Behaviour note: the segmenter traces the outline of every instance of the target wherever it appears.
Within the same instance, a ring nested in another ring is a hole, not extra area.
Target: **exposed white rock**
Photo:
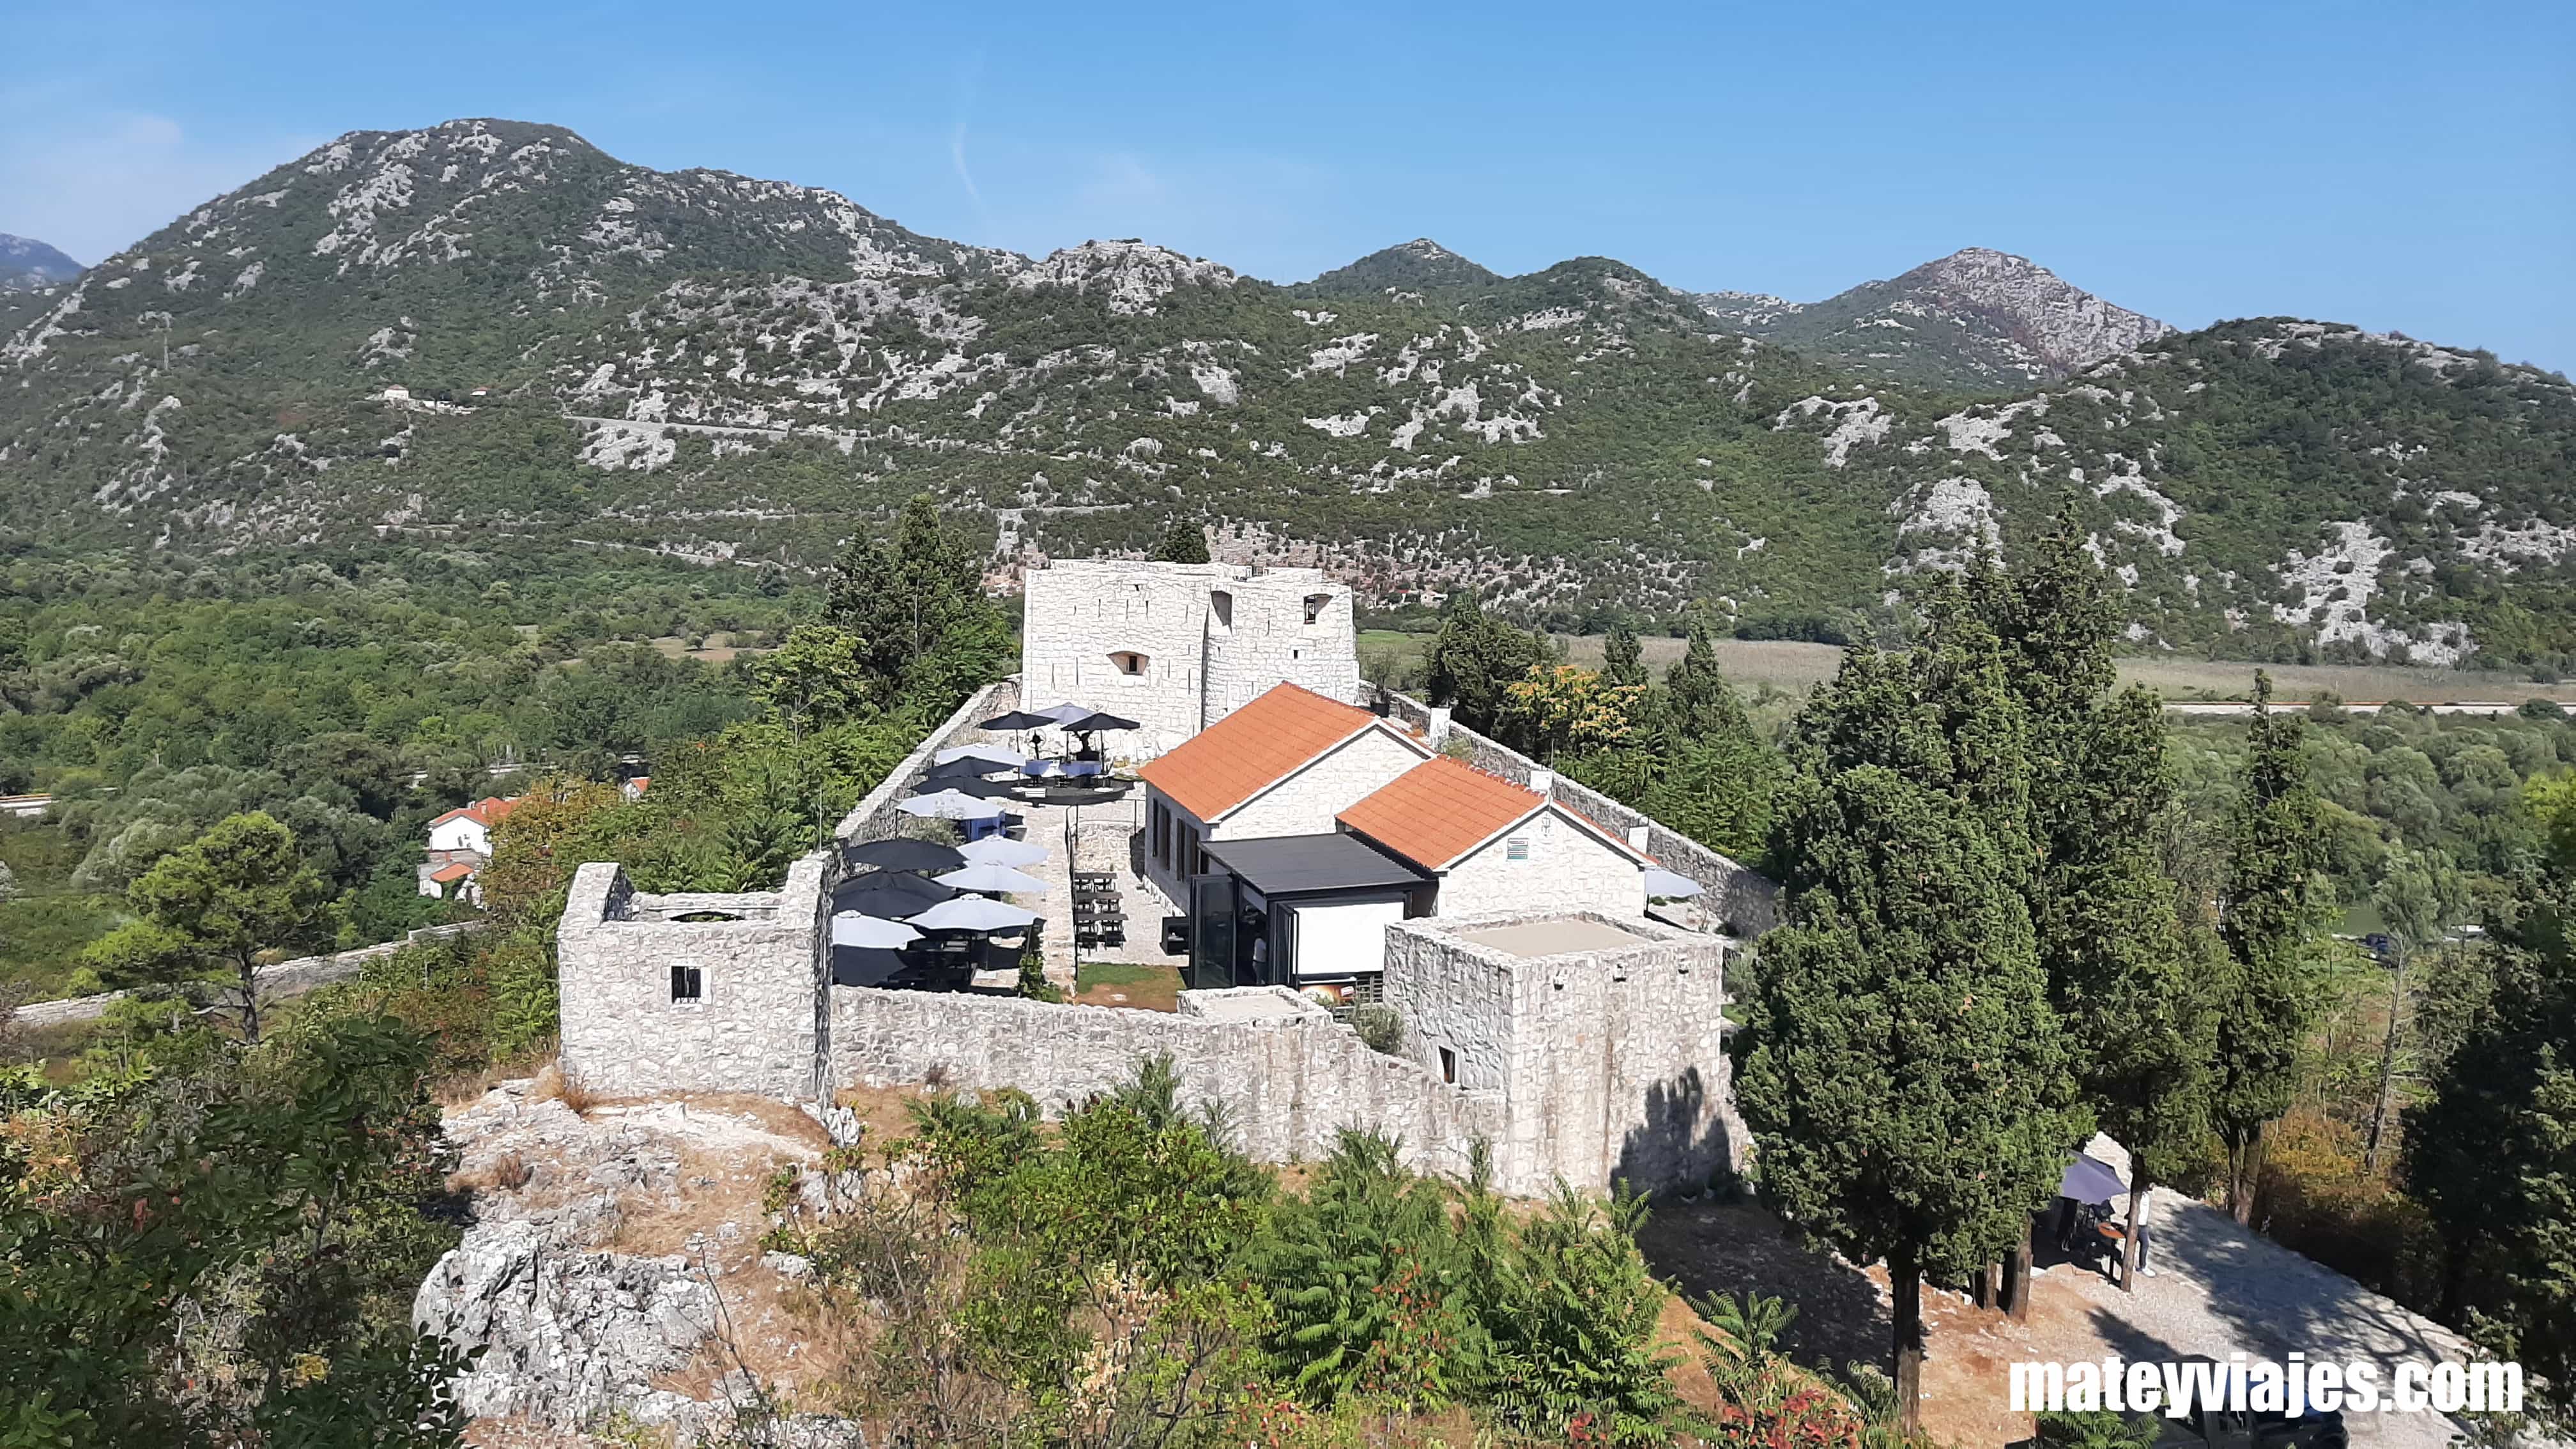
[[[1153,315],[1161,299],[1184,286],[1232,287],[1237,274],[1220,265],[1136,240],[1094,241],[1054,252],[1011,276],[1011,286],[1024,290],[1055,288],[1104,296],[1110,311],[1123,315]]]

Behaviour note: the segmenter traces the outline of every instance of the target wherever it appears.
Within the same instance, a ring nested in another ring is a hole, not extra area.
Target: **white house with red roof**
[[[419,895],[463,899],[479,904],[481,893],[474,876],[491,860],[491,829],[520,803],[519,798],[487,797],[439,815],[430,821],[425,858],[417,870]]]

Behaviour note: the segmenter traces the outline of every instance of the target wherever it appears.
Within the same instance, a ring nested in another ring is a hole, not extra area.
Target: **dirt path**
[[[2233,1352],[2278,1361],[2295,1349],[2315,1360],[2376,1362],[2385,1386],[2396,1362],[2467,1358],[2469,1346],[2457,1335],[2342,1276],[2240,1227],[2225,1212],[2162,1192],[2151,1219],[2157,1271],[2131,1296],[2088,1268],[2059,1263],[2035,1273],[2030,1319],[2020,1324],[1951,1292],[1927,1288],[1923,1303],[1929,1342],[1924,1405],[1926,1426],[1938,1440],[1958,1445],[1999,1446],[2028,1436],[2031,1420],[2008,1410],[2009,1364],[2019,1361],[2229,1357]],[[1859,1271],[1835,1257],[1808,1251],[1756,1205],[1701,1202],[1660,1208],[1640,1238],[1657,1273],[1689,1293],[1750,1290],[1787,1297],[1801,1309],[1785,1347],[1802,1364],[1889,1363],[1891,1324],[1884,1271]],[[2354,1449],[2444,1449],[2456,1429],[2444,1415],[2429,1413],[2349,1415],[2346,1422]]]

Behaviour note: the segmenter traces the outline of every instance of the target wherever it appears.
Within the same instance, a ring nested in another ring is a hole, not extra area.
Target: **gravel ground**
[[[2470,1350],[2460,1336],[2249,1230],[2214,1208],[2163,1190],[2149,1215],[2155,1273],[2128,1295],[2097,1271],[2041,1256],[2028,1321],[2019,1323],[1946,1290],[1926,1289],[1923,1304],[1928,1337],[1924,1408],[1926,1427],[1944,1444],[1998,1447],[2030,1436],[2031,1416],[2009,1412],[2009,1365],[2016,1361],[2159,1360],[2201,1355],[2224,1361],[2233,1353],[2283,1362],[2293,1349],[2316,1359],[2376,1361],[2384,1387],[2396,1362],[2467,1358]],[[1801,1308],[1785,1347],[1801,1362],[1890,1361],[1886,1274],[1805,1250],[1759,1207],[1702,1202],[1664,1207],[1640,1236],[1655,1271],[1688,1293],[1752,1290],[1783,1295]],[[2348,1415],[2353,1449],[2444,1449],[2458,1429],[2446,1416],[2429,1413]],[[2126,1155],[2104,1138],[2089,1149],[2125,1172]]]
[[[2129,1295],[2097,1271],[2061,1262],[2035,1275],[2031,1319],[2021,1325],[1946,1294],[1927,1295],[1926,1313],[1935,1326],[1927,1385],[1928,1399],[2003,1405],[2008,1393],[2008,1364],[2017,1360],[2079,1360],[2113,1354],[2132,1360],[2204,1356],[2224,1361],[2233,1353],[2283,1362],[2292,1350],[2318,1360],[2376,1362],[2384,1388],[2398,1362],[2470,1358],[2470,1347],[2461,1336],[2234,1222],[2226,1212],[2170,1191],[2158,1191],[2148,1218],[2154,1271]],[[2354,1449],[2442,1449],[2458,1430],[2450,1418],[2430,1412],[2349,1414],[2346,1421]],[[1978,1416],[1989,1427],[1972,1442],[2003,1442],[2026,1429],[1991,1439],[1994,1429],[2012,1429],[2012,1415],[1995,1413]],[[2087,1149],[2126,1174],[2126,1154],[2104,1137]]]

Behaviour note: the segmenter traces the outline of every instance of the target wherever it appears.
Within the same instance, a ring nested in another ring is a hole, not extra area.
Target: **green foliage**
[[[1150,555],[1153,561],[1190,564],[1204,564],[1211,561],[1204,529],[1195,522],[1176,516],[1168,520]]]
[[[1579,1424],[1597,1442],[1632,1444],[1663,1442],[1662,1421],[1678,1404],[1665,1375],[1678,1356],[1650,1347],[1666,1293],[1652,1278],[1636,1250],[1634,1235],[1646,1212],[1646,1201],[1623,1192],[1606,1206],[1561,1186],[1545,1207],[1522,1227],[1501,1279],[1497,1311],[1487,1322],[1494,1344],[1497,1403],[1526,1427],[1544,1430]]]
[[[873,711],[880,682],[870,677],[865,666],[871,650],[866,641],[849,630],[826,624],[807,624],[792,631],[779,649],[753,665],[756,694],[772,719],[788,724],[794,738],[800,739],[807,728],[862,720]]]
[[[2269,678],[2257,675],[2257,706],[2244,785],[2230,825],[2222,932],[2234,967],[2221,1007],[2211,1120],[2227,1146],[2234,1173],[2230,1196],[2242,1212],[2250,1201],[2263,1127],[2286,1110],[2295,1083],[2299,1050],[2313,1018],[2319,943],[2327,897],[2319,879],[2319,808],[2301,748],[2301,720],[2268,708]]]
[[[1452,707],[1458,719],[1474,728],[1492,731],[1504,714],[1509,686],[1528,678],[1532,669],[1547,661],[1550,651],[1543,640],[1486,614],[1472,590],[1454,594],[1443,607],[1440,626],[1426,657],[1427,684],[1432,702]]]
[[[323,889],[319,878],[303,864],[291,832],[263,812],[229,817],[195,841],[160,859],[129,888],[128,899],[139,917],[90,947],[88,960],[112,986],[172,989],[192,985],[215,973],[229,975],[244,1038],[256,1045],[260,1034],[260,1007],[255,974],[261,952],[295,941],[312,921]]]
[[[844,551],[829,583],[827,616],[855,646],[865,675],[890,692],[904,695],[932,719],[946,713],[974,687],[1009,670],[1008,631],[997,606],[983,594],[977,556],[942,523],[936,501],[925,493],[905,503],[891,538],[882,542],[855,537]]]
[[[1381,1005],[1365,1005],[1352,1010],[1348,1023],[1356,1035],[1370,1048],[1383,1054],[1394,1055],[1400,1050],[1404,1034],[1404,1025],[1401,1015],[1392,1008]]]
[[[2047,1449],[2151,1449],[2163,1428],[2153,1415],[2129,1415],[2106,1411],[2041,1413],[2036,1420],[2036,1441]]]
[[[428,1045],[402,1024],[370,1013],[313,1012],[249,1052],[176,1037],[128,1068],[58,1092],[18,1093],[0,1127],[0,1246],[12,1268],[0,1280],[0,1400],[17,1407],[14,1428],[50,1434],[20,1442],[75,1445],[288,1443],[435,1446],[459,1443],[464,1420],[442,1392],[455,1358],[411,1333],[408,1307],[421,1276],[456,1234],[424,1214],[449,1166],[425,1083]]]

